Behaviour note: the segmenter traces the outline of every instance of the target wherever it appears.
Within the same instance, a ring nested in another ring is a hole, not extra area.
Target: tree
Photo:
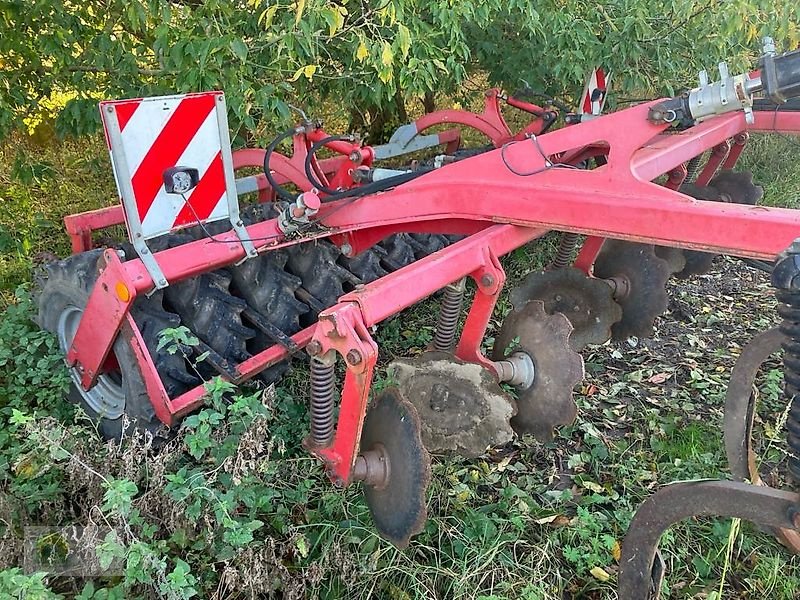
[[[762,35],[771,34],[787,49],[800,43],[800,10],[793,3],[770,0],[671,0],[660,5],[657,14],[646,0],[615,0],[599,3],[582,0],[546,0],[536,3],[520,0],[187,0],[170,2],[163,0],[0,0],[0,95],[0,133],[6,133],[61,99],[67,99],[55,120],[59,133],[85,134],[98,128],[97,100],[215,89],[226,91],[232,128],[253,134],[272,133],[290,119],[290,104],[313,111],[334,105],[357,128],[371,128],[374,134],[406,116],[418,101],[431,110],[436,95],[459,100],[465,95],[464,83],[473,75],[513,89],[524,79],[545,92],[575,98],[590,67],[603,64],[615,72],[614,88],[622,95],[663,93],[692,84],[697,69],[728,58],[733,69],[753,66]]]

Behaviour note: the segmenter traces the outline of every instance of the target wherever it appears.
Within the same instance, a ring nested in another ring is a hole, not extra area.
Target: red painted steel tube
[[[699,186],[704,186],[708,185],[730,153],[731,145],[729,139],[715,146],[712,150],[706,164],[698,175],[694,183]]]
[[[124,223],[124,214],[121,204],[72,215],[68,215],[64,217],[65,228],[71,239],[72,254],[76,254],[91,249],[91,233],[101,229]]]
[[[743,132],[733,138],[733,143],[727,157],[721,167],[724,170],[730,170],[734,168],[746,145],[749,139],[749,133]]]
[[[263,370],[289,357],[289,351],[283,346],[276,344],[241,363],[236,368],[237,376],[232,382],[240,383],[251,378]],[[201,404],[205,391],[204,385],[200,385],[169,401],[169,411],[177,417],[188,413]],[[316,325],[311,325],[290,337],[299,348],[305,347],[312,338]]]
[[[425,298],[444,287],[484,266],[494,267],[490,255],[501,256],[545,234],[547,230],[508,226],[493,226],[419,260],[341,297],[340,302],[356,302],[359,306],[366,325],[372,326]]]
[[[457,219],[512,224],[716,252],[755,258],[772,259],[800,233],[800,212],[794,210],[745,206],[699,201],[648,181],[736,134],[745,126],[743,115],[731,115],[710,120],[681,134],[658,136],[662,128],[646,121],[648,105],[644,104],[538,137],[538,145],[548,156],[587,144],[587,140],[607,140],[610,145],[609,163],[590,171],[555,168],[543,171],[544,160],[532,142],[521,142],[456,163],[389,191],[357,199],[351,198],[325,204],[318,220],[330,230],[320,235],[427,220]],[[156,255],[168,281],[175,281],[240,260],[245,255],[233,234],[218,235],[216,240],[200,240]],[[275,221],[266,221],[247,228],[257,248],[278,247],[298,242],[284,242]],[[151,288],[150,277],[139,261],[128,261],[124,266],[139,291]],[[524,178],[509,171],[507,162],[518,170],[540,172]],[[794,115],[800,131],[800,112]]]
[[[593,265],[605,239],[598,236],[588,236],[584,242],[575,261],[574,266],[588,274],[591,275]]]

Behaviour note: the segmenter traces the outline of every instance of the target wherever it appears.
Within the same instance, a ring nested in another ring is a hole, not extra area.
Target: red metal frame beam
[[[340,303],[322,312],[312,339],[319,344],[321,354],[334,351],[344,358],[348,368],[343,389],[335,435],[329,447],[308,449],[327,463],[330,478],[339,485],[349,484],[368,400],[368,396],[377,355],[377,347],[369,334],[369,327],[383,320],[388,316],[416,303],[463,276],[471,275],[480,281],[486,272],[494,274],[499,266],[496,258],[542,235],[545,231],[509,226],[494,226],[471,236],[340,298]],[[468,338],[463,344],[465,353],[474,345],[471,341],[483,338],[487,321],[479,315],[470,326]],[[499,277],[487,285],[489,302],[493,306],[502,281]],[[357,362],[352,360],[353,352],[358,358]],[[478,312],[485,313],[482,307]]]
[[[498,256],[551,229],[770,259],[786,248],[800,233],[800,211],[698,201],[650,182],[654,178],[677,167],[687,160],[745,130],[744,115],[736,114],[715,118],[679,134],[662,136],[663,127],[647,122],[648,103],[541,136],[535,141],[524,141],[446,167],[390,191],[356,199],[351,198],[325,204],[318,220],[328,229],[312,236],[320,238],[377,228],[383,232],[437,221],[446,232],[447,222],[505,223],[522,227],[499,228],[509,245],[495,250]],[[474,271],[478,263],[457,254],[499,231],[493,227],[472,235],[468,240],[422,260],[346,298],[358,304],[368,325],[374,324],[449,283]],[[243,248],[233,232],[159,252],[155,257],[170,283],[242,260]],[[600,142],[609,144],[608,163],[590,171],[560,168],[544,169],[547,158]],[[95,319],[116,332],[126,315],[115,312],[110,324],[100,287],[95,286],[70,354],[74,359]],[[153,282],[140,260],[131,260],[104,276],[112,283],[121,282],[134,292],[150,291]],[[248,227],[249,234],[261,252],[302,242],[285,240],[274,219]],[[780,118],[781,126],[800,133],[800,113],[756,114],[756,128],[770,127]],[[92,359],[82,362],[96,373],[112,343],[103,336],[101,345],[90,352]],[[265,359],[261,357],[243,368],[247,374],[255,372]],[[534,173],[531,177],[514,174],[509,165],[518,171]]]
[[[661,128],[646,121],[648,105],[642,105],[544,135],[537,140],[544,153],[551,156],[586,144],[588,139],[606,139],[610,145],[609,163],[590,171],[556,168],[542,171],[545,162],[532,142],[522,142],[454,164],[389,191],[358,199],[347,199],[325,204],[318,220],[330,230],[311,237],[325,237],[335,233],[432,220],[471,220],[559,230],[759,258],[774,259],[800,232],[800,212],[789,209],[754,207],[699,201],[648,181],[736,134],[745,125],[742,114],[712,119],[698,126],[696,139],[687,133],[658,137]],[[245,254],[233,233],[218,235],[216,240],[200,240],[156,254],[166,278],[172,282],[240,260]],[[299,240],[285,241],[274,220],[253,225],[247,229],[257,248],[264,250],[291,245]],[[138,291],[152,288],[150,277],[137,259],[123,265]],[[525,172],[537,171],[536,175],[524,178],[511,173],[505,163]],[[800,132],[800,113],[794,113],[796,127]]]

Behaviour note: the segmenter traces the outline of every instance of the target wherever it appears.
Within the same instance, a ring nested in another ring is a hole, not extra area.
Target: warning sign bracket
[[[258,255],[241,219],[234,175],[225,99],[221,92],[202,93],[101,102],[101,113],[117,185],[124,211],[129,238],[158,290],[169,285],[148,245],[148,240],[185,227],[224,219],[228,220],[245,252],[245,259]],[[182,194],[170,193],[162,186],[163,171],[179,166],[189,167],[199,175],[193,188]]]

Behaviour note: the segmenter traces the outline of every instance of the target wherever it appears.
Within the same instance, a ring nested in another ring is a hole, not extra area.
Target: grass
[[[0,188],[4,211],[0,215],[0,282],[6,305],[0,332],[0,465],[0,592],[47,598],[52,593],[88,598],[123,597],[216,598],[440,598],[499,599],[614,598],[619,545],[637,506],[658,488],[675,480],[727,477],[720,429],[726,382],[740,349],[753,334],[778,322],[767,278],[733,259],[718,260],[711,275],[669,283],[670,311],[658,320],[654,339],[609,344],[584,351],[588,377],[577,393],[579,419],[546,445],[527,439],[474,461],[436,456],[428,499],[429,522],[407,551],[399,552],[376,537],[358,486],[338,491],[327,482],[318,463],[306,455],[299,444],[307,429],[307,376],[301,364],[273,392],[240,393],[233,402],[223,392],[160,453],[138,444],[124,449],[100,443],[80,414],[60,399],[66,379],[49,337],[34,328],[25,290],[15,293],[43,252],[67,254],[69,246],[59,221],[64,214],[108,204],[116,196],[101,139],[39,146],[22,139],[3,147]],[[665,598],[794,598],[800,595],[799,561],[751,524],[696,518],[672,527],[660,544],[668,567]],[[120,532],[119,540],[104,541],[105,552],[118,552],[125,564],[125,576],[88,581],[65,577],[38,578],[20,573],[24,526],[78,524],[100,520]],[[796,206],[800,167],[792,158],[793,145],[784,139],[753,136],[742,162],[766,188],[765,204]],[[783,479],[785,406],[779,395],[780,363],[771,360],[757,383],[762,395],[756,427],[763,468],[779,484]],[[395,357],[421,353],[432,334],[437,302],[434,298],[413,307],[380,327],[381,369]],[[549,236],[542,243],[520,249],[504,259],[510,286],[551,258],[556,238]],[[509,305],[504,297],[486,338],[489,343]]]

